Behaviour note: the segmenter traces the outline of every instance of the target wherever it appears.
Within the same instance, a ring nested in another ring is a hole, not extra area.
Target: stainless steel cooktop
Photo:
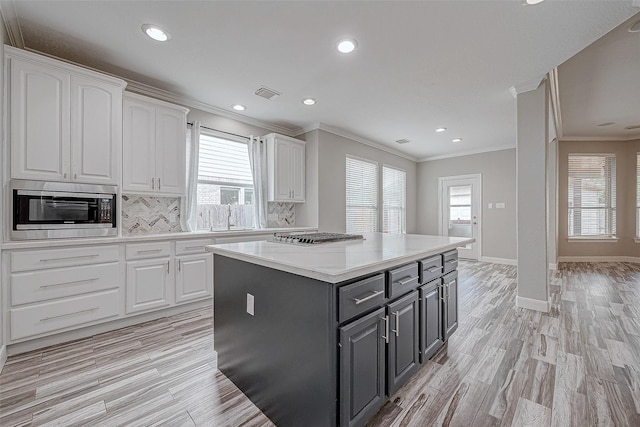
[[[281,243],[286,243],[307,245],[354,240],[362,240],[365,238],[361,235],[338,233],[318,232],[316,233],[288,234],[281,234],[275,233],[271,241]]]

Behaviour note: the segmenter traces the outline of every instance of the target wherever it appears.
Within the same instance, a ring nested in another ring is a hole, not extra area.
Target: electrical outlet
[[[492,209],[493,207],[493,203],[488,203],[488,209]]]
[[[247,294],[247,307],[246,309],[247,313],[253,316],[254,316],[254,308],[255,304],[254,303],[255,300],[253,295],[248,293]]]

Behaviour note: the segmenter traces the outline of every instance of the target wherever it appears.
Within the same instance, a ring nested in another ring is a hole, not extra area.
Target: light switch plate
[[[488,208],[491,209],[493,208],[493,203],[488,203]]]
[[[505,207],[505,203],[503,202],[499,203],[496,203],[496,209],[504,209]]]
[[[254,302],[255,300],[253,295],[248,293],[247,294],[247,307],[246,309],[248,314],[254,316],[254,306],[255,308]]]

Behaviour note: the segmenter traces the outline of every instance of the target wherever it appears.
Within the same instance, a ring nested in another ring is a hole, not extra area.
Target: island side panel
[[[335,426],[337,422],[337,348],[334,285],[308,278],[215,254],[214,259],[214,347],[218,354],[218,368],[256,404],[277,426]],[[254,316],[247,313],[247,294],[254,295]]]

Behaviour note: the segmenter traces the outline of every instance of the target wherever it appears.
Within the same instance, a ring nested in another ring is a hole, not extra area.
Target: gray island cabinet
[[[214,347],[218,354],[218,368],[237,386],[278,426],[329,426],[352,427],[364,425],[401,386],[443,345],[458,326],[457,247],[472,243],[472,239],[435,236],[370,233],[363,240],[305,246],[263,241],[207,246],[214,255]]]

